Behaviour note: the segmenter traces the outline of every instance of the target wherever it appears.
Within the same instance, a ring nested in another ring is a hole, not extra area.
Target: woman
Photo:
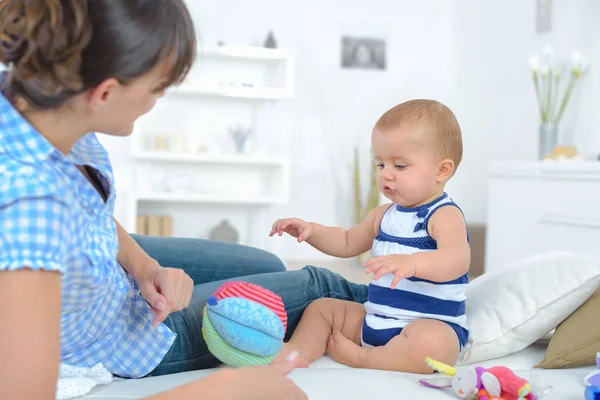
[[[10,67],[0,78],[0,299],[0,399],[54,399],[59,363],[88,366],[101,362],[113,375],[134,378],[217,366],[217,361],[208,351],[201,336],[201,313],[207,297],[227,279],[239,277],[272,290],[282,296],[288,312],[290,335],[305,307],[316,298],[326,296],[365,302],[366,287],[349,283],[331,272],[311,267],[289,273],[275,256],[255,249],[203,241],[129,236],[112,216],[115,198],[112,172],[108,156],[92,131],[120,137],[130,135],[135,119],[149,111],[168,86],[181,82],[194,62],[196,43],[192,21],[182,0],[0,0],[0,61]],[[156,397],[162,399],[306,398],[285,376],[294,366],[293,356],[288,365],[224,370]]]

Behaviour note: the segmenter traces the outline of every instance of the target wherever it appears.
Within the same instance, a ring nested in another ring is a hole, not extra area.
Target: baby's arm
[[[416,273],[415,277],[437,282],[444,282],[454,280],[468,272],[470,261],[470,252],[464,218],[460,210],[453,206],[444,206],[435,212],[429,221],[427,229],[431,237],[437,241],[438,249],[434,251],[414,253],[410,256],[415,264]]]
[[[325,226],[312,222],[308,223],[312,226],[313,232],[306,241],[315,248],[324,253],[335,257],[348,258],[360,255],[371,249],[373,241],[377,235],[380,223],[385,211],[389,208],[389,204],[385,204],[373,209],[360,224],[348,230],[338,227],[331,227]]]

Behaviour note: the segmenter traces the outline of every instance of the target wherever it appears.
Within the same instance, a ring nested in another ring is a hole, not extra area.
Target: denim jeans
[[[329,297],[364,303],[367,299],[367,286],[349,282],[339,275],[328,270],[310,266],[294,271],[286,271],[282,261],[271,253],[255,248],[227,243],[196,239],[153,237],[132,235],[139,245],[163,266],[183,269],[193,280],[195,285],[191,303],[186,309],[168,316],[164,323],[178,335],[173,345],[162,361],[150,375],[154,376],[215,367],[221,363],[210,354],[202,336],[202,314],[207,298],[227,280],[242,280],[257,284],[274,292],[281,296],[288,314],[288,327],[286,339],[290,337],[296,327],[305,308],[315,299]]]

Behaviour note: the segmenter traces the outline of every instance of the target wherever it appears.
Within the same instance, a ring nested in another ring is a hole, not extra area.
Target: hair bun
[[[10,93],[22,97],[34,106],[51,106],[60,104],[64,99],[81,90],[83,85],[80,74],[82,53],[91,39],[92,29],[88,16],[87,0],[0,0],[0,61],[6,64],[14,63],[10,81],[8,83]]]

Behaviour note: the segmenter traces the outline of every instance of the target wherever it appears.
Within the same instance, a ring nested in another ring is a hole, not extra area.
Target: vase
[[[220,241],[234,243],[239,243],[239,233],[231,224],[227,219],[223,219],[219,224],[211,229],[209,235],[210,240]]]
[[[277,43],[275,39],[273,31],[269,31],[268,34],[268,35],[265,41],[264,47],[273,49],[277,48]]]
[[[551,156],[553,152],[554,148],[558,143],[558,128],[555,124],[549,123],[545,123],[540,125],[539,130],[539,159],[542,160]]]

